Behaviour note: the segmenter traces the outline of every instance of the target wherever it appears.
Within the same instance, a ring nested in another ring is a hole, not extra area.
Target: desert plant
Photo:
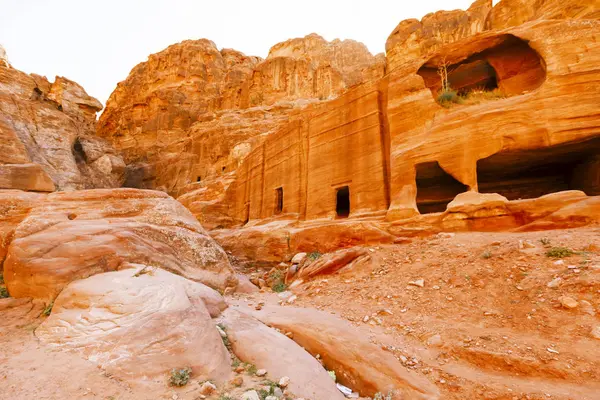
[[[10,297],[8,291],[5,286],[0,286],[0,298],[6,298]]]
[[[218,399],[219,400],[234,400],[233,398],[227,395],[220,395]]]
[[[546,256],[552,258],[562,258],[571,256],[575,253],[573,251],[567,248],[563,247],[554,247],[552,248],[546,252]]]
[[[172,369],[170,378],[168,383],[172,386],[179,386],[177,387],[185,386],[189,381],[191,374],[192,370],[189,366],[185,368],[176,368]]]
[[[482,253],[481,257],[485,259],[488,259],[492,257],[492,253],[489,251],[487,250]]]
[[[314,261],[321,257],[322,254],[320,252],[316,251],[317,252],[311,252],[307,254],[307,258],[312,261]]]
[[[551,242],[549,238],[545,238],[545,237],[538,240],[543,244],[541,245],[548,246],[549,246]]]
[[[54,302],[55,301],[53,301],[48,304],[47,304],[42,313],[45,316],[49,316],[51,314]]]
[[[393,398],[393,392],[388,392],[387,396],[380,392],[377,392],[374,397],[373,400],[392,400]]]
[[[280,281],[278,282],[273,284],[272,287],[273,292],[280,293],[286,291],[288,286],[284,283]]]
[[[248,374],[249,375],[255,375],[257,371],[257,367],[255,365],[251,364],[247,364],[246,367],[246,371]]]

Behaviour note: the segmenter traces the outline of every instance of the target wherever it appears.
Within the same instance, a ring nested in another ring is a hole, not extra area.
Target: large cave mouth
[[[441,168],[438,162],[428,162],[415,165],[416,177],[417,195],[416,199],[418,211],[422,214],[441,212],[445,211],[448,204],[453,200],[455,196],[468,190],[468,187],[457,180]]]
[[[471,94],[477,94],[493,92],[499,97],[506,97],[522,94],[538,88],[546,79],[545,63],[538,53],[529,46],[527,42],[512,35],[502,35],[494,37],[489,37],[473,42],[446,46],[442,51],[428,61],[418,70],[418,74],[424,79],[425,84],[431,91],[436,100],[440,94],[445,91],[443,87],[443,78],[445,71],[447,78],[447,87],[459,96],[467,97]],[[492,96],[479,96],[485,99]]]
[[[600,137],[587,140],[557,145],[538,149],[501,152],[478,161],[477,166],[478,188],[480,193],[498,193],[511,200],[535,198],[548,194],[568,190],[580,190],[589,195],[600,195]]]

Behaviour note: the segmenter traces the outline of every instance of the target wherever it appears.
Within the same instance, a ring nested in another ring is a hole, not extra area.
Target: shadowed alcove
[[[477,166],[478,187],[480,193],[499,193],[510,200],[534,198],[548,194],[566,190],[582,190],[588,195],[600,195],[600,138],[593,138],[588,140],[563,144],[537,149],[501,152],[478,161]]]
[[[467,191],[468,187],[457,180],[441,168],[438,162],[428,162],[415,165],[416,175],[417,196],[416,198],[418,211],[422,214],[440,212],[444,212],[448,203],[452,201],[457,194]]]
[[[440,75],[440,67],[446,66],[449,87],[460,95],[465,95],[473,91],[491,91],[497,88],[504,96],[512,96],[536,89],[545,81],[546,76],[544,60],[525,41],[509,34],[492,37],[488,37],[472,42],[447,46],[437,55],[429,60],[417,71],[435,98],[442,89],[442,83]]]
[[[348,186],[344,186],[336,189],[336,214],[337,218],[345,218],[349,216],[350,212],[350,194]]]

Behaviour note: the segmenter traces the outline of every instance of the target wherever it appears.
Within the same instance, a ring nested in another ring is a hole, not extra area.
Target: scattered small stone
[[[294,335],[293,336],[293,332],[286,332],[285,335],[286,336],[291,339],[292,339]]]
[[[579,304],[576,300],[568,296],[562,296],[558,299],[562,306],[569,309],[573,309],[577,307]]]
[[[435,290],[440,290],[440,286],[436,285],[434,285],[433,288]]]
[[[217,389],[216,385],[215,385],[209,381],[207,381],[203,383],[200,388],[200,393],[204,395],[209,395],[215,392]]]
[[[306,259],[307,255],[307,253],[303,252],[295,254],[291,261],[292,264],[300,264]]]
[[[297,298],[297,297],[298,296],[294,295],[290,297],[287,301],[288,304],[293,304]]]
[[[236,376],[230,381],[231,385],[238,387],[242,386],[244,381],[242,376]]]
[[[370,320],[370,316],[366,315],[363,319],[363,322],[366,323]]]
[[[596,325],[598,326],[593,327],[591,331],[591,336],[596,339],[600,340],[600,325]]]
[[[259,395],[258,394],[255,390],[249,390],[251,391],[244,392],[242,395],[241,400],[261,400]]]
[[[428,338],[427,343],[429,346],[436,347],[441,347],[443,343],[442,340],[441,335],[440,337],[439,333]]]
[[[226,338],[227,336],[227,334],[220,326],[216,325],[216,328],[218,332],[222,338]]]
[[[556,350],[551,348],[547,348],[547,351],[554,354],[558,354],[560,353]]]
[[[240,365],[236,367],[235,370],[236,373],[242,373],[246,370],[245,369],[242,365]]]
[[[560,285],[562,281],[562,280],[559,276],[548,283],[547,286],[549,288],[558,288]]]
[[[278,400],[278,397],[274,396],[270,396],[272,395],[268,396],[264,399],[267,400]]]
[[[536,248],[536,246],[534,244],[527,240],[519,240],[519,249],[525,249],[532,248]]]
[[[501,244],[501,242],[499,241],[495,241],[490,244],[493,246],[500,246]]]
[[[552,263],[555,265],[564,265],[564,260],[557,260]]]
[[[413,286],[422,287],[420,288],[424,287],[424,279],[420,278],[414,281],[410,281],[408,284]]]
[[[450,232],[441,232],[436,235],[440,238],[451,238],[455,236],[455,234]]]
[[[279,381],[279,386],[282,388],[286,388],[288,385],[290,381],[290,378],[286,376],[283,376]]]
[[[259,377],[265,376],[267,374],[267,370],[263,369],[258,369],[260,370],[257,370],[255,375]]]
[[[274,391],[274,396],[278,399],[284,398],[283,397],[283,392],[281,388],[277,387],[275,387],[273,391]]]

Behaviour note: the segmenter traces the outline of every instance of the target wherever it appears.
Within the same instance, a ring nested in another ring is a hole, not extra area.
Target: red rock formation
[[[123,179],[124,165],[122,160],[106,142],[94,136],[96,112],[102,109],[101,104],[95,99],[87,95],[83,88],[76,83],[65,78],[57,77],[54,83],[50,83],[46,78],[35,75],[29,75],[5,65],[0,65],[0,189],[19,189],[46,192],[56,190],[68,190],[101,187],[119,187]]]
[[[227,306],[220,294],[205,286],[157,268],[151,269],[145,265],[125,265],[123,270],[100,274],[73,282],[62,291],[54,303],[51,314],[35,332],[41,342],[56,349],[77,351],[108,373],[129,380],[160,378],[175,368],[190,367],[194,377],[222,382],[227,381],[231,374],[230,357],[211,319],[219,315]]]
[[[125,81],[120,83],[107,102],[107,106],[99,121],[98,133],[112,142],[115,147],[123,152],[128,168],[127,187],[157,188],[173,193],[189,183],[217,176],[236,168],[251,148],[265,136],[278,128],[295,108],[301,108],[307,103],[337,95],[350,86],[382,76],[384,64],[382,56],[373,57],[362,44],[351,41],[334,41],[329,43],[316,34],[275,45],[268,58],[263,61],[256,57],[249,57],[230,49],[219,50],[209,40],[184,41],[149,57],[147,61],[136,66]]]
[[[402,22],[387,41],[389,74],[380,80],[360,85],[332,101],[312,106],[290,117],[289,121],[249,154],[224,194],[212,197],[211,207],[194,210],[200,219],[211,220],[211,210],[218,210],[220,228],[246,226],[242,230],[221,229],[213,233],[224,247],[243,258],[269,260],[288,257],[295,251],[310,251],[358,244],[353,239],[342,245],[330,228],[349,216],[348,224],[357,228],[360,218],[378,222],[383,232],[404,236],[447,229],[486,230],[513,229],[532,223],[534,219],[519,217],[519,201],[568,190],[580,190],[591,197],[600,194],[597,154],[600,149],[597,119],[600,89],[599,48],[590,38],[600,33],[600,23],[595,20],[568,20],[536,21],[498,31],[485,25],[491,8],[488,1],[478,1],[468,10],[433,14],[417,24]],[[509,203],[502,212],[493,201],[459,216],[448,206],[456,196],[468,191],[500,194]],[[442,67],[448,71],[448,85],[468,100],[445,109],[435,101],[442,84],[438,70]],[[567,208],[575,214],[570,219],[564,214],[549,224],[562,225],[595,222],[593,200],[588,206]],[[294,240],[303,230],[323,239],[312,241],[313,250]],[[245,248],[244,241],[260,243],[262,237],[274,245],[264,249]],[[201,204],[202,199],[191,192],[185,195],[185,204]],[[223,225],[227,209],[231,225]],[[373,238],[364,231],[364,244]]]
[[[23,201],[19,206],[23,209],[30,208],[26,219],[20,222],[12,235],[7,235],[11,240],[4,265],[4,274],[7,287],[11,296],[53,299],[69,282],[103,272],[118,270],[124,267],[124,263],[137,263],[172,271],[189,279],[201,282],[216,289],[223,290],[228,286],[236,286],[237,280],[224,251],[207,235],[202,227],[183,206],[162,192],[154,192],[132,189],[101,189],[88,191],[50,193],[34,205]],[[20,218],[18,212],[14,218]]]

